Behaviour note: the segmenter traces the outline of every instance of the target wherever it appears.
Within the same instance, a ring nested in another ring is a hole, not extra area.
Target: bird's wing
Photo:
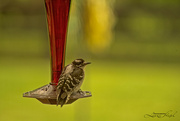
[[[83,74],[84,74],[83,70],[79,68],[80,69],[76,69],[72,71],[72,73],[64,75],[62,74],[60,77],[57,87],[57,106],[60,102],[61,106],[62,106],[66,103],[68,102],[69,98],[73,92],[74,90],[79,84],[83,78]]]

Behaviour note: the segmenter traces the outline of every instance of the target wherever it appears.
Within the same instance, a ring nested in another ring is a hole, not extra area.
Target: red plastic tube
[[[47,14],[48,25],[50,42],[51,60],[51,81],[52,84],[57,84],[61,73],[64,66],[65,56],[66,41],[67,31],[68,22],[70,6],[71,0],[45,0],[45,3]]]

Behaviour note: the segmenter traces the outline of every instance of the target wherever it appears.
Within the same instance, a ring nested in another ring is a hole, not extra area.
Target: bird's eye
[[[74,64],[79,65],[81,64],[81,62],[77,62]]]

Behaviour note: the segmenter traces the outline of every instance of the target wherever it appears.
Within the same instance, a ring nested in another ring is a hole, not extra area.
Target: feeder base
[[[56,86],[51,84],[47,84],[49,85],[46,85],[37,89],[36,89],[32,91],[27,92],[23,94],[23,97],[35,98],[44,104],[49,104],[56,105],[57,103],[56,97],[57,99],[56,90]],[[78,92],[74,94],[72,94],[68,102],[66,103],[69,104],[70,104],[77,100],[77,99],[82,98],[91,97],[91,95],[92,97],[91,92],[87,91],[83,91],[83,93]]]

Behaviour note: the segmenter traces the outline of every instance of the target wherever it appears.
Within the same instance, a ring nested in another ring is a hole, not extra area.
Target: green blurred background
[[[155,118],[144,118],[144,114],[151,114],[154,112],[164,113],[170,110],[176,111],[180,111],[180,87],[180,30],[180,0],[154,0],[150,1],[136,0],[138,1],[128,0],[72,0],[69,23],[69,27],[66,54],[66,65],[76,58],[83,58],[88,61],[92,61],[92,65],[86,67],[86,75],[82,90],[90,90],[93,94],[92,98],[80,99],[71,105],[67,105],[62,108],[51,105],[45,105],[34,99],[22,98],[23,93],[40,87],[50,82],[50,63],[49,46],[47,25],[45,8],[43,0],[0,0],[0,83],[0,121],[47,121],[51,120],[78,121],[131,121],[156,120],[167,121],[171,120],[176,121],[180,121],[180,114],[179,112],[172,118],[165,117],[161,119]]]

